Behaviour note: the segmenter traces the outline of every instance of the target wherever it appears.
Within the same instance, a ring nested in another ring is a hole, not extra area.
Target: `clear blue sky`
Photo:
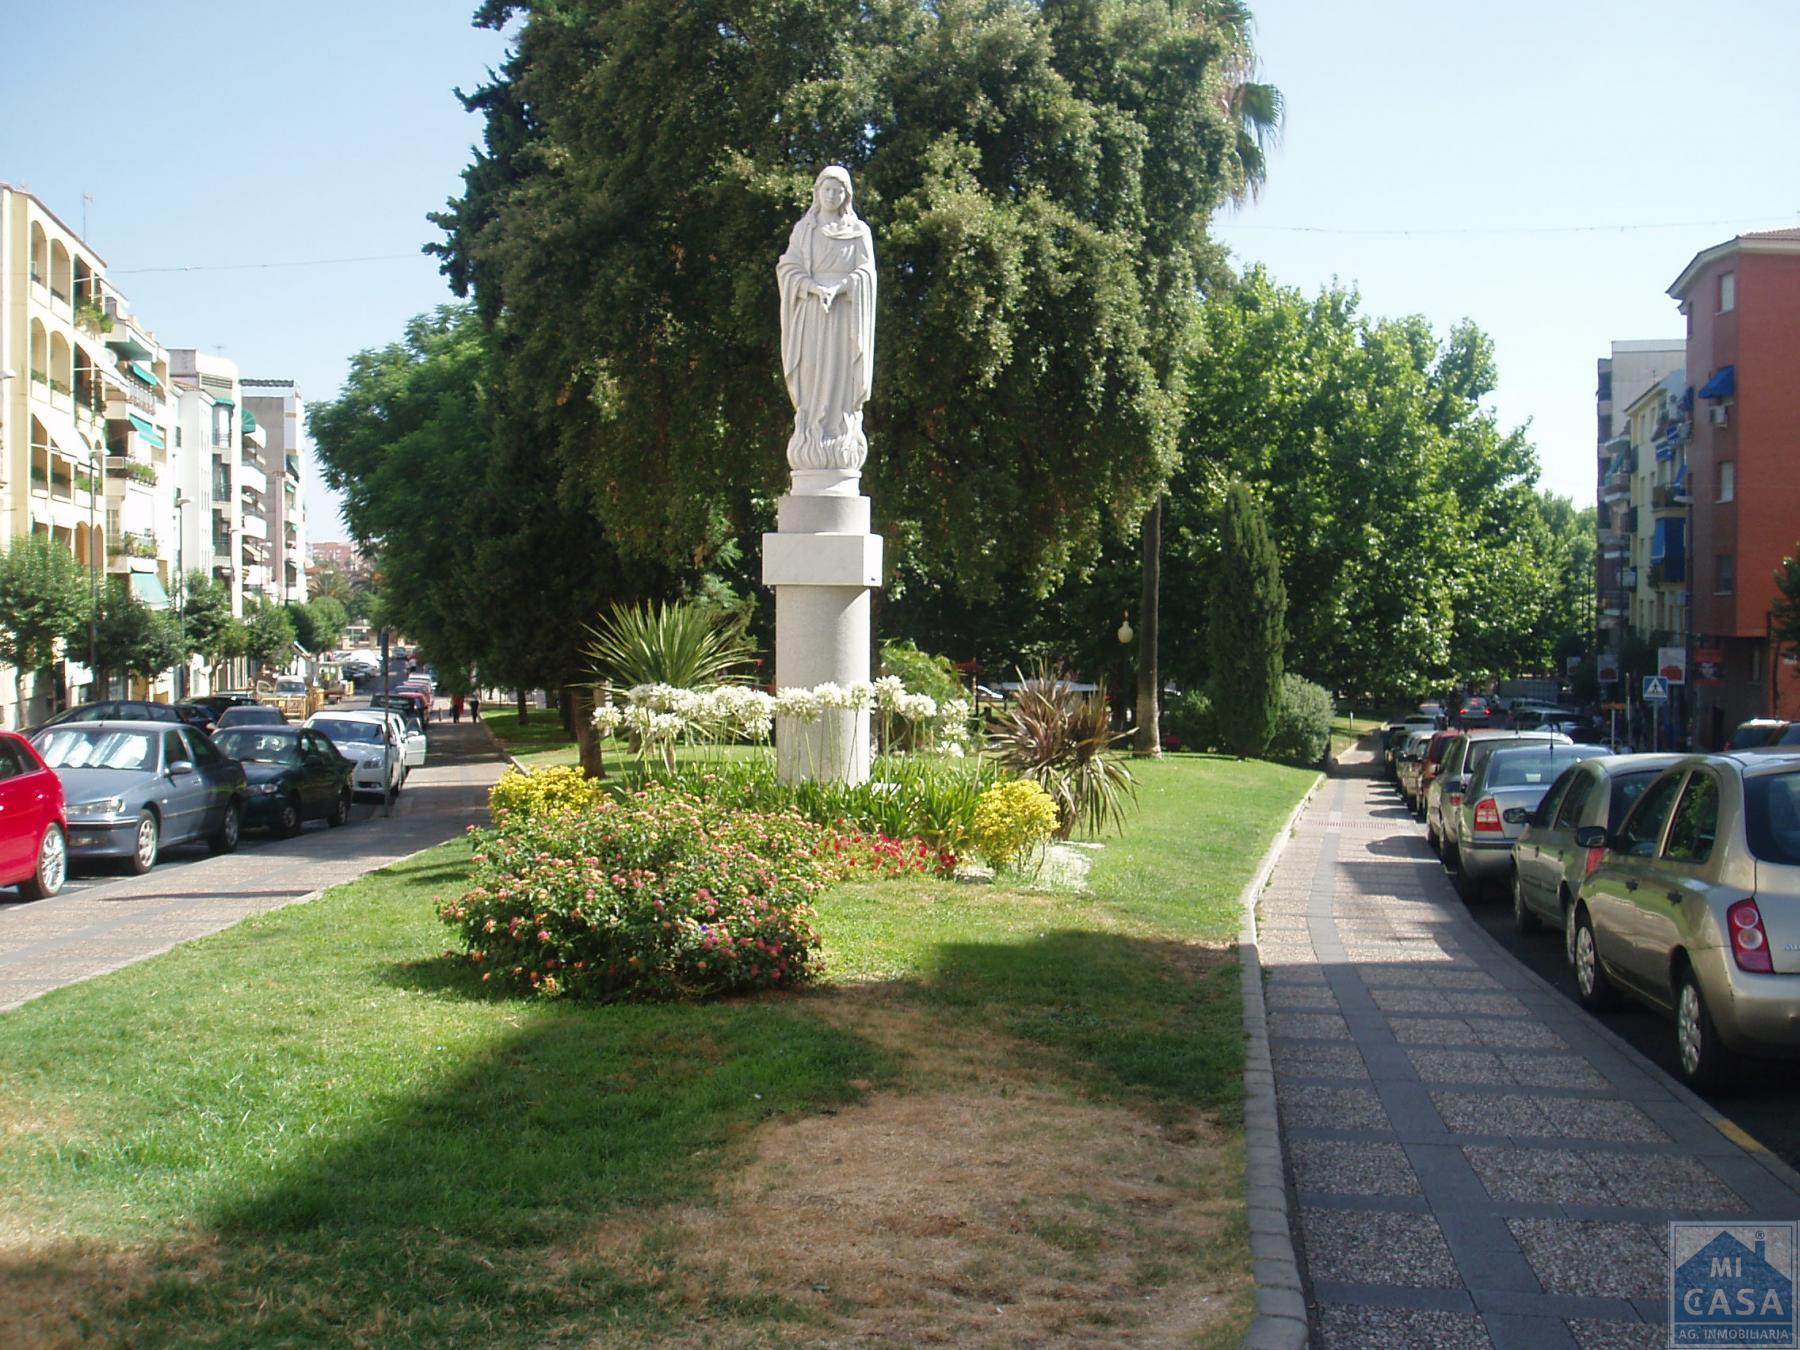
[[[1260,201],[1220,217],[1217,230],[1243,262],[1263,261],[1278,281],[1312,292],[1335,279],[1359,287],[1369,314],[1423,313],[1442,331],[1467,316],[1496,338],[1501,378],[1494,405],[1507,425],[1530,422],[1548,487],[1586,503],[1593,495],[1593,364],[1614,338],[1679,337],[1681,320],[1663,292],[1694,252],[1740,231],[1800,224],[1800,185],[1792,171],[1800,135],[1800,4],[1790,0],[1515,0],[1505,5],[1416,0],[1252,0],[1264,75],[1288,97],[1288,124]],[[480,128],[450,92],[474,87],[504,55],[504,39],[468,25],[473,0],[311,0],[304,4],[214,0],[158,10],[101,1],[17,7],[8,16],[8,115],[0,121],[0,178],[31,189],[79,230],[87,194],[87,235],[137,310],[166,344],[223,351],[249,376],[292,377],[313,401],[335,396],[354,352],[395,340],[406,318],[450,298],[422,243],[437,236],[423,217],[455,192]],[[333,509],[318,489],[308,498],[313,538],[343,537]]]

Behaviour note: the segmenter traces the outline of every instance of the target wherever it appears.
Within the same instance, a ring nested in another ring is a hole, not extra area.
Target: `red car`
[[[26,739],[10,731],[0,731],[0,886],[18,884],[25,900],[50,898],[62,888],[67,874],[67,831],[61,781]]]

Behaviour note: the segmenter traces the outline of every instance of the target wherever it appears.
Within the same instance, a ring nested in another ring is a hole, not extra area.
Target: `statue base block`
[[[871,588],[880,585],[882,539],[869,533],[869,505],[867,497],[792,495],[781,498],[778,509],[779,532],[763,535],[763,582],[776,591],[776,683],[779,688],[811,688],[827,682],[843,685],[871,679]],[[870,723],[868,711],[832,710],[813,723],[777,718],[776,741],[778,775],[783,782],[814,780],[858,784],[868,780],[871,764]]]

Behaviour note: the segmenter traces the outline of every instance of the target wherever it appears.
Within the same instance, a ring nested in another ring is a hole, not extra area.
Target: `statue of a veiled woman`
[[[868,450],[862,427],[862,409],[871,392],[876,300],[876,274],[871,232],[854,211],[851,180],[845,168],[830,165],[815,180],[811,206],[794,227],[777,267],[781,309],[783,374],[795,411],[795,427],[786,452],[792,470],[861,470]]]

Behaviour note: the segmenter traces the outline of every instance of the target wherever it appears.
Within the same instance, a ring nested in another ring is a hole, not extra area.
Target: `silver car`
[[[1604,857],[1604,849],[1577,847],[1575,832],[1586,825],[1616,830],[1641,792],[1663,771],[1682,761],[1679,754],[1602,755],[1572,764],[1551,787],[1538,807],[1527,814],[1511,852],[1514,923],[1520,932],[1530,935],[1547,924],[1560,934],[1570,932],[1566,914],[1582,880]]]
[[[242,766],[219,751],[206,735],[190,727],[147,721],[66,722],[44,729],[33,738],[33,745],[63,783],[69,832],[69,853],[74,858],[123,858],[136,873],[149,872],[166,846],[203,839],[216,854],[236,849],[248,792]]]
[[[1477,900],[1489,882],[1506,876],[1511,871],[1511,852],[1528,819],[1569,764],[1606,755],[1605,747],[1560,741],[1502,740],[1484,755],[1452,810],[1457,820],[1456,885],[1466,899]]]
[[[1559,733],[1481,729],[1470,732],[1454,765],[1440,775],[1441,810],[1437,822],[1439,854],[1464,898],[1476,898],[1486,879],[1504,869],[1487,869],[1486,858],[1477,858],[1469,869],[1463,866],[1463,840],[1487,835],[1488,831],[1476,829],[1474,819],[1473,782],[1491,753],[1498,747],[1526,745],[1570,744],[1569,738]]]
[[[1697,1090],[1720,1087],[1738,1054],[1800,1058],[1800,754],[1760,752],[1686,757],[1647,786],[1617,832],[1586,826],[1575,833],[1578,847],[1604,847],[1607,853],[1581,884],[1570,912],[1576,993],[1585,1006],[1601,1008],[1623,993],[1674,1015],[1679,1072]]]

